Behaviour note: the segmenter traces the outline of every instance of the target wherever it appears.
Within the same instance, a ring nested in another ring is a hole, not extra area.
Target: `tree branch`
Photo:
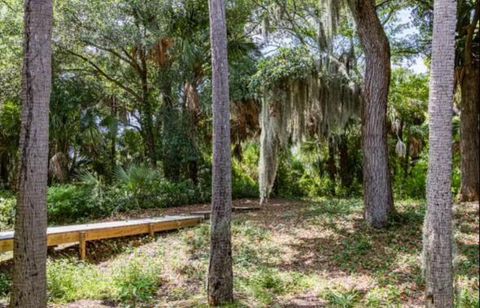
[[[141,100],[141,96],[137,94],[134,90],[126,86],[116,79],[110,76],[96,64],[92,61],[86,57],[71,50],[66,49],[66,52],[81,59],[89,64],[101,75],[105,78],[130,94],[136,98],[134,99]]]

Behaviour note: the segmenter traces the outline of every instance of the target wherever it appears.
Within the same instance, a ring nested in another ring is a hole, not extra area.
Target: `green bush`
[[[74,260],[64,260],[49,262],[47,267],[48,285],[48,291],[49,297],[52,302],[59,302],[64,303],[82,299],[101,299],[108,296],[111,293],[109,281],[92,265]]]
[[[289,198],[296,197],[302,197],[308,195],[308,193],[300,183],[299,179],[301,179],[305,172],[302,162],[284,153],[280,157],[280,161],[274,186],[273,191],[276,196]]]
[[[11,279],[8,275],[4,273],[0,273],[0,297],[4,297],[8,295],[10,291],[11,287]]]
[[[232,198],[254,198],[258,197],[259,193],[259,189],[257,181],[253,179],[235,164],[233,166],[232,190]]]
[[[459,308],[475,308],[480,307],[480,305],[479,296],[477,292],[469,290],[470,289],[462,289],[459,293],[456,299],[456,304],[455,306]]]
[[[410,171],[411,174],[405,175],[402,168],[401,172],[396,176],[395,183],[395,190],[397,195],[402,198],[408,198],[421,199],[425,198],[426,180],[427,173],[428,167],[428,161],[422,157],[415,165]]]
[[[134,208],[155,208],[168,207],[194,203],[202,201],[200,196],[199,189],[189,181],[177,182],[171,182],[163,178],[159,171],[145,167],[137,166],[132,166],[126,170],[119,168],[116,173],[116,181],[112,189],[116,190],[115,196],[119,196],[120,200],[111,200],[120,205],[117,207],[121,210],[128,210]]]
[[[135,306],[136,306],[137,302],[147,302],[151,301],[161,283],[160,276],[160,267],[156,264],[143,264],[136,260],[124,266],[119,269],[113,279],[115,288],[117,293],[117,297],[121,302]]]
[[[49,223],[67,223],[89,218],[94,217],[102,216],[103,212],[98,209],[98,200],[93,199],[92,191],[87,185],[70,185],[52,186],[48,191],[48,215]]]
[[[321,294],[321,297],[327,300],[329,304],[329,307],[336,307],[347,308],[354,307],[357,305],[360,298],[360,294],[355,290],[349,290],[341,288],[329,288]]]
[[[285,284],[277,270],[266,268],[262,268],[253,276],[250,285],[251,291],[256,298],[264,304],[268,305],[272,303],[276,296],[282,295],[285,291]]]
[[[14,195],[8,192],[0,192],[0,230],[10,229],[14,222],[15,217],[15,213],[16,199]]]

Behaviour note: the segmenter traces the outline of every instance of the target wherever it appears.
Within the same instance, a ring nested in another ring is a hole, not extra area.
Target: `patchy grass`
[[[422,224],[425,206],[421,201],[396,202],[398,213],[386,230],[371,229],[362,222],[362,200],[320,200],[305,202],[275,200],[260,211],[240,214],[235,217],[232,228],[236,302],[230,307],[269,307],[273,306],[304,307],[324,306],[331,307],[383,307],[422,306],[424,283],[421,273],[420,262]],[[140,237],[89,243],[89,263],[77,261],[74,257],[77,252],[75,247],[51,255],[48,266],[49,296],[52,305],[71,307],[129,306],[134,307],[206,307],[206,279],[209,251],[209,224],[205,223],[196,227],[175,232],[157,235],[155,239]],[[478,204],[469,203],[456,206],[456,269],[457,307],[478,307],[479,271]],[[0,296],[7,296],[9,284],[8,270],[0,274]]]

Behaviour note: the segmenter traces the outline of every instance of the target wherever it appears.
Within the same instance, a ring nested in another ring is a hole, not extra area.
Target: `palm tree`
[[[232,209],[231,180],[230,119],[229,95],[228,72],[227,45],[225,4],[223,0],[209,0],[210,20],[210,30],[212,62],[213,122],[213,134],[214,138],[213,151],[212,204],[210,258],[208,277],[208,298],[209,304],[215,306],[233,301],[233,280],[231,238],[231,213]]]
[[[452,125],[454,84],[456,9],[456,0],[436,0],[434,4],[434,23],[432,49],[432,59],[430,89],[429,114],[430,118],[429,127],[430,132],[429,139],[429,162],[427,186],[427,201],[428,205],[424,228],[424,235],[423,252],[426,283],[426,307],[453,307],[452,228],[452,195],[451,191],[452,175]]]
[[[52,0],[26,0],[24,20],[25,26],[23,81],[23,96],[22,125],[20,139],[20,163],[14,243],[14,265],[12,291],[10,306],[15,307],[46,307],[47,302],[46,291],[46,272],[47,238],[46,234],[47,222],[46,197],[48,166],[48,129],[49,105],[51,89],[51,58],[52,54],[51,43],[53,12]]]

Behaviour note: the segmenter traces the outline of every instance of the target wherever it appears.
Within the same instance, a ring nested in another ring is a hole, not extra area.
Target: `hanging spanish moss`
[[[308,137],[322,140],[326,138],[333,132],[338,132],[342,130],[350,119],[359,114],[361,99],[360,87],[343,75],[336,66],[330,63],[327,69],[320,71],[315,69],[304,77],[292,79],[284,78],[263,90],[261,118],[261,139],[259,173],[260,203],[267,201],[272,189],[277,172],[279,151],[292,143],[300,143]]]

